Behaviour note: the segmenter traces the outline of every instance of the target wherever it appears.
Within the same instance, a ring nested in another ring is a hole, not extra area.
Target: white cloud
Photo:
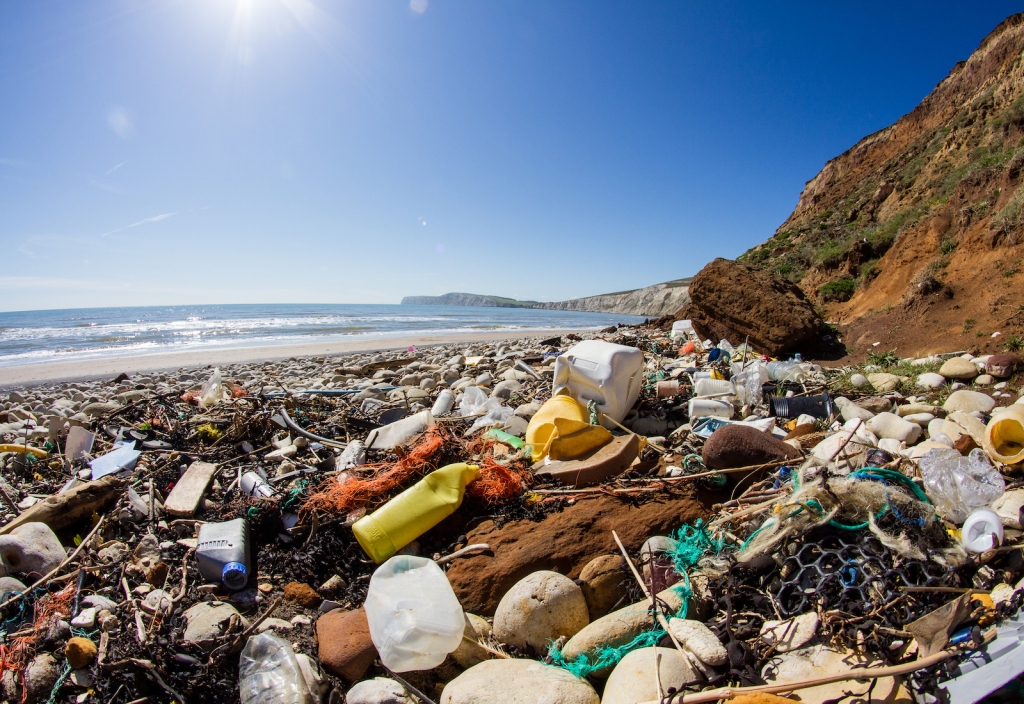
[[[128,113],[123,107],[115,106],[108,111],[107,118],[110,127],[116,135],[123,139],[129,139],[135,136],[135,128],[134,123]]]
[[[106,171],[106,175],[109,175],[116,171],[128,163],[128,160],[125,160]]]
[[[171,217],[177,214],[177,210],[176,212],[165,213],[143,219],[127,226],[110,231],[102,234],[101,237],[105,237],[115,233],[136,227],[142,225],[161,221]]]

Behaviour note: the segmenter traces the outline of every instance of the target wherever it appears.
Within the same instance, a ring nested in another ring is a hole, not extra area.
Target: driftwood
[[[0,528],[0,534],[5,534],[22,525],[33,522],[42,522],[55,531],[68,527],[99,512],[119,497],[127,481],[111,474],[98,480],[88,482],[74,487],[65,492],[51,496],[25,510],[12,521]]]

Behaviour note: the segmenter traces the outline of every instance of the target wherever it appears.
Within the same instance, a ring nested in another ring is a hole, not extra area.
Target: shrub
[[[867,364],[886,368],[899,365],[901,360],[894,349],[886,352],[870,352],[867,359]]]
[[[855,291],[856,285],[855,281],[851,279],[840,279],[840,280],[828,282],[819,288],[819,293],[824,301],[846,301],[850,299]]]
[[[1024,338],[1018,335],[1012,335],[1004,344],[1004,348],[1010,352],[1019,352],[1024,349]]]

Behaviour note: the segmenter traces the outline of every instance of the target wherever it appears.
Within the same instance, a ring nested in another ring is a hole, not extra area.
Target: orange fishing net
[[[69,618],[76,587],[75,583],[71,582],[61,591],[44,595],[35,604],[32,632],[11,639],[9,644],[0,646],[0,671],[11,670],[23,677],[23,672],[34,652],[37,639],[46,635],[58,620]],[[23,685],[23,701],[28,694]]]
[[[532,478],[532,474],[529,469],[512,465],[503,465],[497,462],[490,456],[484,456],[479,463],[480,471],[478,477],[466,487],[467,494],[480,498],[488,504],[500,504],[522,494]]]
[[[331,479],[308,499],[302,509],[303,512],[322,511],[334,514],[351,511],[382,497],[404,484],[412,475],[425,473],[437,468],[435,461],[442,453],[446,445],[458,441],[450,432],[440,426],[433,426],[408,453],[395,462],[384,464],[369,477],[360,478],[350,474],[342,475],[347,478],[343,481]]]

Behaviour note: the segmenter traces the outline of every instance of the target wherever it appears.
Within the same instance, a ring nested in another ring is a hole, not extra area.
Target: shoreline
[[[450,334],[438,333],[423,335],[409,334],[395,337],[329,341],[261,346],[195,350],[81,360],[74,360],[34,363],[0,368],[0,389],[35,386],[46,383],[63,383],[109,377],[113,378],[122,373],[131,374],[264,361],[274,361],[296,357],[334,356],[353,353],[390,351],[411,346],[424,347],[462,342],[473,343],[533,337],[544,338],[574,333],[593,332],[593,329],[567,329],[463,332]]]

